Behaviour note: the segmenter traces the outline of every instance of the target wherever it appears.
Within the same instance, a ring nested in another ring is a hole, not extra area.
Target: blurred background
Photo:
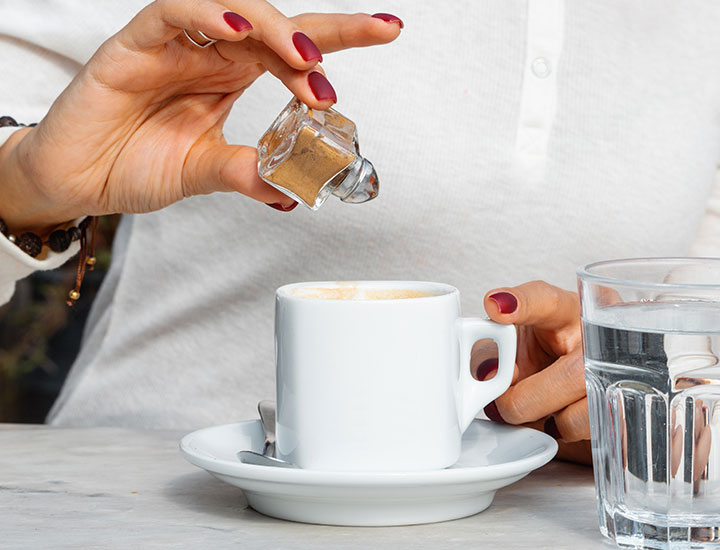
[[[99,220],[95,254],[97,259],[95,270],[87,272],[82,286],[80,300],[71,308],[66,305],[67,294],[74,287],[77,264],[76,257],[57,270],[37,272],[17,283],[15,294],[10,302],[0,307],[0,422],[42,423],[56,397],[79,350],[84,326],[94,298],[109,267],[112,241],[120,216],[102,216]]]

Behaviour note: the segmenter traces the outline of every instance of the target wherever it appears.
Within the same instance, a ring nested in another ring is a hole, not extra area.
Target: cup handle
[[[502,325],[486,319],[478,318],[460,318],[457,322],[457,328],[460,342],[460,372],[457,397],[459,426],[462,433],[466,430],[480,410],[503,393],[510,385],[514,372],[516,352],[516,330],[514,325]],[[471,375],[469,366],[472,347],[475,342],[484,338],[490,338],[495,341],[498,348],[499,357],[497,374],[489,381],[478,381]]]

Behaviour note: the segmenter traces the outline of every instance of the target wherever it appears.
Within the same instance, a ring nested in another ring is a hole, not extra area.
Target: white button
[[[551,68],[550,63],[545,57],[539,57],[534,59],[531,65],[531,69],[535,76],[539,78],[544,78],[548,77],[551,73]]]

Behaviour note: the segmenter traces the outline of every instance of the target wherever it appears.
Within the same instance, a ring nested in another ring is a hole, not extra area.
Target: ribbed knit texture
[[[301,207],[286,215],[238,195],[222,194],[192,198],[152,214],[125,217],[116,240],[113,266],[93,313],[82,352],[51,418],[54,424],[190,428],[254,417],[257,400],[274,397],[273,325],[274,289],[287,282],[316,280],[409,279],[447,282],[460,288],[465,315],[483,315],[482,296],[490,288],[540,279],[574,290],[576,267],[591,261],[609,258],[684,254],[690,249],[708,204],[714,205],[697,245],[702,253],[720,255],[720,198],[709,201],[720,156],[720,4],[698,0],[676,3],[573,0],[565,3],[563,50],[551,69],[557,72],[557,105],[542,166],[520,162],[517,147],[519,113],[527,64],[527,1],[493,0],[436,3],[393,0],[359,2],[282,0],[276,4],[289,14],[305,10],[391,12],[403,18],[406,27],[395,44],[327,55],[324,67],[339,97],[337,109],[358,123],[361,151],[375,164],[382,184],[378,200],[357,207],[331,199],[315,214]],[[0,34],[20,36],[22,43],[0,36],[0,65],[12,54],[15,73],[0,81],[0,109],[13,114],[17,86],[25,92],[17,117],[39,117],[49,106],[46,92],[67,84],[59,67],[73,63],[28,46],[30,41],[83,63],[106,34],[121,26],[135,2],[95,2],[76,6],[56,1],[43,2],[43,18],[38,18],[33,3],[1,2]],[[291,96],[280,83],[265,75],[239,100],[225,127],[228,141],[253,145]],[[71,39],[54,28],[62,10],[79,11]],[[38,90],[48,72],[27,81],[28,68],[55,66],[51,83]]]

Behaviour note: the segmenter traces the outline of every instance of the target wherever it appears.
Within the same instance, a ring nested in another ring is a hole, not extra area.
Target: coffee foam
[[[295,288],[288,291],[291,296],[303,298],[331,300],[391,300],[417,298],[436,296],[439,294],[415,289],[390,289],[372,288],[352,286],[341,286],[343,287],[327,288],[309,287]]]

